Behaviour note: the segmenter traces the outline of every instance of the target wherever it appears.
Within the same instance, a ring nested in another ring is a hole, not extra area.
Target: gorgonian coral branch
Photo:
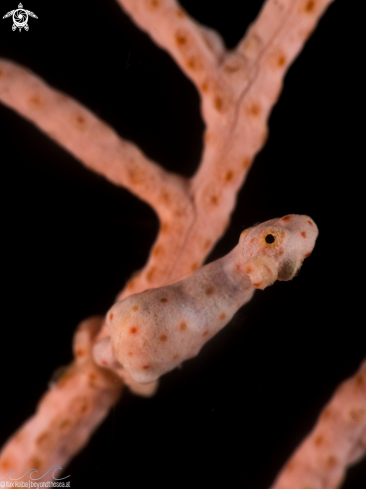
[[[225,54],[225,47],[221,36],[215,31],[199,24],[190,17],[175,0],[118,0],[118,2],[140,28],[148,33],[157,44],[168,52],[182,70],[196,85],[198,89],[208,76],[212,83],[218,83],[218,67]]]
[[[163,219],[174,211],[174,205],[168,206],[164,197],[167,193],[176,195],[176,206],[184,208],[187,204],[187,185],[184,178],[170,173],[149,159],[133,144],[120,138],[114,130],[75,100],[52,88],[31,72],[9,61],[0,60],[0,100],[33,123],[72,154],[90,169],[102,175],[114,184],[125,187],[140,198],[150,204]]]
[[[14,435],[5,445],[0,456],[0,477],[4,477],[7,473],[14,474],[12,479],[18,478],[31,469],[38,471],[38,478],[46,473],[51,466],[58,465],[64,468],[65,464],[87,444],[91,434],[106,416],[113,405],[119,398],[122,390],[122,383],[120,378],[111,372],[96,365],[92,357],[92,349],[93,343],[102,323],[103,318],[95,317],[82,322],[75,332],[73,347],[75,359],[51,385],[49,390],[41,399],[36,412]],[[52,470],[41,481],[52,480]]]
[[[366,450],[366,361],[364,361],[357,372],[350,378],[342,383],[338,388],[330,401],[325,407],[312,431],[292,456],[270,489],[301,489],[305,488],[314,489],[336,489],[340,487],[344,479],[347,468],[365,456]]]

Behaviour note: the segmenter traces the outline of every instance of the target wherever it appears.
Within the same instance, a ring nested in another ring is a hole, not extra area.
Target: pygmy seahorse
[[[197,355],[204,344],[228,323],[239,308],[251,299],[255,289],[262,289],[273,284],[276,279],[282,281],[290,280],[296,275],[302,264],[303,260],[312,253],[318,233],[317,227],[310,217],[298,215],[288,215],[279,219],[273,219],[245,230],[241,233],[238,245],[227,255],[196,270],[181,280],[176,281],[171,284],[132,295],[114,304],[107,314],[107,324],[109,328],[113,362],[117,361],[134,381],[141,383],[151,383],[163,374],[173,369],[184,361]]]

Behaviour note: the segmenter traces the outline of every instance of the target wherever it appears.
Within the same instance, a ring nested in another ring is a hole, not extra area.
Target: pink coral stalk
[[[325,407],[320,415],[315,427],[289,460],[271,488],[276,489],[335,489],[340,488],[345,478],[345,473],[348,467],[360,460],[366,453],[366,361],[364,361],[357,372],[350,378],[342,383],[334,394],[331,400]]]

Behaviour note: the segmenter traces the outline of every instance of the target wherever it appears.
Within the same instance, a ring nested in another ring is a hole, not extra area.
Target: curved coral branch
[[[206,78],[210,78],[212,83],[217,83],[218,67],[226,51],[222,38],[217,32],[199,24],[190,17],[175,0],[117,0],[140,28],[148,33],[156,43],[170,54],[182,70],[196,85],[198,90],[202,91],[201,87]]]
[[[0,101],[31,121],[49,136],[71,153],[90,169],[102,175],[114,184],[128,188],[134,194],[151,205],[163,220],[178,210],[185,209],[190,204],[187,195],[187,183],[183,177],[169,173],[146,157],[135,145],[120,138],[114,130],[75,100],[52,88],[37,76],[24,68],[10,61],[0,60]],[[166,204],[166,195],[176,195],[175,206]]]
[[[338,387],[331,400],[324,408],[313,430],[295,452],[277,478],[271,489],[301,489],[305,487],[310,489],[338,489],[343,482],[347,468],[366,455],[366,359],[355,374]]]
[[[75,333],[73,346],[75,361],[64,369],[60,377],[51,383],[49,390],[41,399],[36,412],[15,434],[5,445],[0,456],[0,477],[4,478],[7,473],[16,473],[12,479],[18,478],[31,469],[38,471],[38,477],[46,473],[51,466],[58,465],[63,468],[88,442],[91,434],[104,419],[113,405],[119,398],[122,391],[122,382],[120,378],[110,371],[98,366],[92,358],[92,345],[102,323],[103,317],[94,317],[82,322]],[[42,481],[52,480],[53,471],[49,471]]]

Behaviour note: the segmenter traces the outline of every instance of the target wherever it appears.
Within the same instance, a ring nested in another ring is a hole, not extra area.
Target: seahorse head
[[[256,288],[263,289],[277,280],[285,281],[290,280],[298,273],[305,258],[309,256],[313,250],[318,233],[318,228],[310,217],[302,215],[287,215],[281,218],[273,219],[243,231],[240,237],[238,250],[241,264],[245,273],[250,277],[253,284]]]

